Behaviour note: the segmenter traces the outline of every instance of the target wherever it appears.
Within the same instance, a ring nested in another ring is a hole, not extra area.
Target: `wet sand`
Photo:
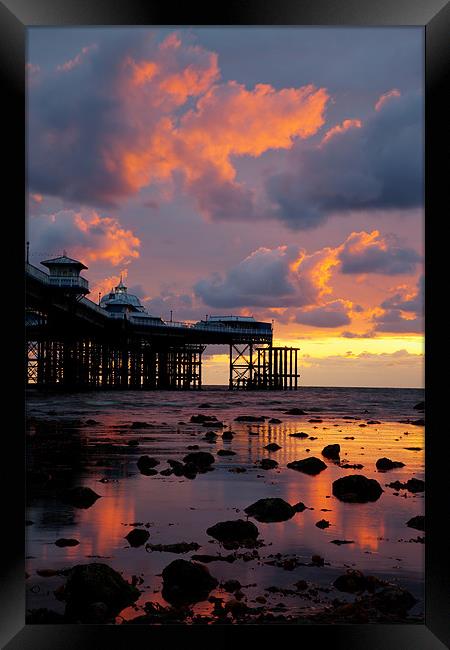
[[[123,609],[115,619],[118,624],[144,615],[146,602],[170,606],[162,596],[162,570],[174,560],[198,555],[233,556],[233,562],[213,561],[206,565],[219,584],[204,600],[191,605],[187,622],[200,615],[206,623],[215,620],[217,609],[231,601],[244,603],[255,616],[274,616],[287,621],[311,620],[321,612],[333,611],[338,602],[351,602],[365,594],[339,591],[332,583],[351,568],[408,590],[418,602],[409,609],[408,622],[423,620],[424,533],[405,524],[413,517],[424,514],[424,492],[413,493],[403,488],[386,487],[390,482],[406,483],[410,478],[424,479],[424,427],[410,422],[425,417],[412,407],[423,399],[422,390],[370,389],[304,389],[294,392],[247,393],[213,389],[187,393],[174,392],[158,393],[113,392],[66,396],[30,394],[28,398],[28,479],[27,540],[27,610],[45,608],[63,615],[66,603],[57,596],[67,576],[58,573],[78,564],[105,563],[136,584],[141,593],[135,604]],[[257,548],[226,549],[205,531],[218,522],[248,517],[243,510],[261,498],[279,497],[292,505],[302,501],[307,508],[284,522],[264,523],[248,518],[260,529]],[[331,494],[333,480],[356,473],[378,481],[384,490],[378,501],[366,503],[344,503]],[[168,459],[181,461],[193,445],[214,455],[213,471],[197,474],[194,479],[159,473],[169,468]],[[153,550],[148,546],[132,547],[124,537],[134,528],[149,531],[148,545],[196,542],[200,549],[178,554]],[[73,486],[87,486],[101,496],[90,508],[80,509],[63,502],[60,491]],[[287,464],[313,455],[326,463],[326,469],[314,477],[288,468]],[[159,460],[155,475],[142,475],[136,463],[142,454]],[[189,421],[196,413],[215,417],[226,427],[213,429]],[[337,443],[341,446],[340,465],[322,456],[324,446]],[[375,462],[383,456],[406,465],[384,472],[376,470]],[[278,461],[277,469],[262,470],[255,464],[266,457]],[[222,585],[231,578],[242,584],[237,594],[226,591]],[[236,422],[236,416],[267,416],[265,422]],[[77,539],[79,545],[58,547],[54,542],[61,538]],[[307,415],[289,415],[284,412],[293,408],[305,409]],[[202,439],[212,429],[218,436],[215,443]],[[222,440],[222,432],[233,430],[233,440]],[[264,448],[269,443],[276,443],[282,448],[271,452]],[[36,572],[51,569],[58,574],[44,577]],[[234,456],[217,455],[219,449],[233,450]],[[362,464],[363,469],[343,468],[344,464]],[[299,438],[288,434],[304,431],[309,437]],[[132,422],[148,423],[149,427],[133,428]],[[325,529],[315,526],[322,519],[330,523]],[[332,540],[345,540],[353,543],[337,545]],[[280,419],[281,423],[269,424],[271,418]]]

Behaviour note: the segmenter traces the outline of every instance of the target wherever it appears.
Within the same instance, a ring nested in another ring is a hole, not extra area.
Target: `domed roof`
[[[101,298],[100,305],[104,308],[111,311],[123,311],[125,307],[131,308],[131,311],[137,311],[144,312],[145,310],[137,296],[133,295],[127,293],[127,288],[123,283],[121,275],[119,283],[115,288],[111,289],[111,292],[105,295]]]

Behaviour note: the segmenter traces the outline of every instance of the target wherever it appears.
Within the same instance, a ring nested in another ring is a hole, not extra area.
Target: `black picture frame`
[[[8,380],[7,404],[13,415],[12,424],[3,433],[7,441],[3,472],[8,474],[2,509],[6,547],[2,554],[0,625],[0,645],[8,650],[100,648],[150,643],[155,647],[176,643],[182,634],[183,646],[205,642],[210,647],[244,643],[243,633],[252,635],[254,644],[263,636],[268,643],[279,642],[280,634],[293,632],[302,645],[312,642],[336,647],[393,650],[436,650],[450,646],[450,593],[448,533],[444,532],[442,520],[448,512],[444,486],[448,461],[442,450],[440,435],[447,438],[448,432],[439,430],[439,410],[446,401],[439,391],[438,369],[431,372],[430,359],[437,355],[444,371],[444,356],[437,346],[440,339],[444,343],[446,331],[437,313],[437,293],[433,279],[438,277],[440,260],[446,260],[445,238],[431,238],[434,231],[444,219],[448,183],[445,162],[446,149],[444,136],[448,129],[448,100],[446,96],[449,65],[448,44],[450,21],[450,5],[444,0],[277,0],[270,3],[259,0],[231,0],[217,8],[197,1],[176,5],[155,0],[3,0],[0,4],[0,59],[5,131],[12,136],[12,146],[3,148],[3,157],[8,163],[8,179],[3,189],[10,202],[8,217],[15,227],[4,226],[5,255],[9,250],[8,275],[13,278],[12,309],[9,304],[3,358]],[[24,366],[23,343],[25,339],[23,317],[24,277],[21,251],[24,244],[25,135],[25,41],[27,28],[32,26],[143,25],[272,25],[421,26],[425,29],[426,99],[425,150],[426,168],[425,236],[426,240],[426,380],[427,426],[426,462],[427,476],[426,510],[427,516],[425,624],[300,626],[294,630],[281,626],[212,626],[170,627],[76,625],[25,625],[24,460]],[[432,337],[430,326],[433,317]]]

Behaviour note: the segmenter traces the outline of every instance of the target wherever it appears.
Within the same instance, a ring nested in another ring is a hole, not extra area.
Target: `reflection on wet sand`
[[[35,571],[47,568],[58,570],[92,562],[105,562],[129,580],[138,575],[140,595],[134,606],[124,608],[120,615],[127,619],[141,615],[146,601],[168,606],[161,593],[163,569],[179,557],[188,560],[196,553],[177,554],[130,547],[124,536],[134,527],[148,529],[151,545],[198,542],[200,556],[234,555],[234,562],[213,561],[206,565],[220,585],[209,594],[226,602],[237,598],[219,586],[232,578],[243,584],[241,600],[251,608],[262,606],[266,613],[282,602],[285,616],[320,610],[338,594],[332,587],[333,580],[350,566],[384,579],[395,579],[412,591],[418,602],[412,613],[418,617],[422,611],[423,559],[422,533],[405,526],[410,518],[423,513],[423,495],[385,487],[390,482],[424,477],[424,430],[398,422],[411,414],[411,405],[420,398],[414,393],[391,407],[389,393],[383,397],[382,413],[373,408],[371,414],[381,425],[360,427],[367,420],[345,420],[334,406],[320,415],[321,423],[308,423],[309,417],[286,416],[282,411],[299,404],[300,395],[279,395],[270,406],[256,394],[230,395],[211,393],[220,404],[208,410],[236,434],[230,441],[222,440],[220,429],[215,443],[203,440],[208,428],[189,422],[191,415],[202,411],[197,405],[205,401],[205,395],[170,394],[158,407],[159,396],[121,394],[100,406],[100,398],[71,396],[64,398],[64,416],[94,418],[100,423],[93,428],[82,424],[69,431],[59,424],[49,440],[44,423],[49,406],[36,399],[30,407],[40,426],[38,438],[30,425],[30,469],[50,466],[57,480],[39,484],[39,498],[30,494],[28,517],[36,523],[27,528],[27,566],[30,587],[44,579],[52,589],[63,585],[64,577],[38,578]],[[255,549],[227,550],[205,532],[219,521],[247,519],[243,509],[260,499],[277,496],[292,505],[303,502],[307,509],[280,523],[257,523],[260,545]],[[214,455],[213,472],[195,474],[195,478],[163,474],[145,476],[137,469],[137,459],[144,454],[158,459],[157,472],[170,470],[167,459],[181,461],[192,444]],[[376,502],[360,504],[342,502],[332,495],[333,480],[357,473],[378,481],[384,491]],[[56,498],[64,486],[88,486],[102,496],[91,507],[83,510],[66,505]],[[49,588],[27,592],[29,609],[43,607],[64,613],[64,601],[56,602]],[[286,467],[287,463],[314,456],[325,461],[327,468],[313,477]],[[322,449],[329,444],[341,444],[340,463],[363,464],[363,469],[344,468],[322,456]],[[281,424],[235,422],[235,418],[243,413],[262,414],[282,420]],[[375,462],[383,456],[404,462],[406,466],[386,472],[377,472]],[[352,413],[363,413],[371,393],[352,395]],[[192,606],[193,611],[209,617],[220,606],[204,601]],[[78,539],[80,545],[60,548],[53,543],[62,536]],[[255,464],[265,457],[277,461],[278,469],[263,470]],[[323,589],[320,603],[312,604],[309,589]],[[132,421],[154,423],[150,429],[131,428]],[[274,441],[282,448],[271,453],[263,447]],[[218,449],[233,449],[235,456],[217,456]],[[294,597],[298,581],[311,586]],[[310,562],[314,555],[325,559],[323,567]],[[300,431],[308,433],[307,439],[288,435]],[[307,410],[307,392],[301,396],[301,405]],[[315,524],[324,519],[331,525],[322,529]],[[331,544],[333,540],[354,542],[346,545]],[[412,452],[404,447],[422,448]],[[76,461],[71,468],[70,456]]]

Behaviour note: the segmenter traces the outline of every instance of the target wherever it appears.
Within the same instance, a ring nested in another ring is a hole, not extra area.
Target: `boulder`
[[[281,424],[282,422],[283,421],[277,418],[272,418],[268,420],[269,425],[270,424]]]
[[[249,506],[244,510],[247,515],[253,517],[260,522],[267,523],[285,521],[290,519],[295,515],[296,511],[289,503],[280,498],[263,498]]]
[[[231,450],[222,449],[217,451],[217,455],[220,456],[233,456],[237,453]]]
[[[331,525],[330,524],[327,520],[322,519],[315,524],[317,528],[323,529],[327,528]]]
[[[389,615],[393,614],[401,616],[406,616],[408,610],[412,608],[417,601],[407,590],[395,585],[390,585],[371,597],[371,605],[383,613]]]
[[[411,518],[406,524],[407,526],[416,529],[420,531],[424,531],[425,529],[425,517],[421,515]]]
[[[141,473],[145,475],[155,475],[157,472],[153,469],[160,463],[157,459],[149,457],[148,455],[144,455],[139,458],[137,462],[137,466]]]
[[[327,468],[327,465],[321,460],[316,457],[309,457],[304,459],[298,460],[287,464],[287,467],[310,475],[316,475]]]
[[[302,438],[308,438],[309,436],[310,435],[304,432],[297,432],[295,433],[289,434],[289,437]]]
[[[270,443],[264,447],[269,451],[277,451],[282,448],[276,443]]]
[[[131,427],[133,429],[138,429],[151,428],[152,425],[148,424],[150,423],[139,421],[134,421],[136,422],[132,422]]]
[[[130,545],[130,546],[134,547],[138,547],[143,545],[148,539],[150,535],[148,531],[143,529],[139,529],[135,528],[130,531],[125,537]]]
[[[340,445],[338,444],[331,444],[326,446],[325,446],[321,452],[323,456],[329,459],[336,460],[340,461]]]
[[[59,538],[59,539],[55,541],[55,545],[59,547],[71,547],[79,545],[80,542],[78,540],[70,538]]]
[[[379,459],[376,462],[376,468],[381,471],[385,471],[397,468],[405,467],[404,463],[390,460],[389,458],[384,457]]]
[[[362,475],[353,474],[348,476],[343,477],[333,482],[332,487],[332,492],[335,497],[342,501],[352,503],[363,503],[376,501],[381,495],[383,491],[379,483],[374,479],[369,479]]]
[[[295,504],[294,504],[293,508],[295,511],[296,512],[303,512],[306,508],[305,504],[303,502],[299,502]]]
[[[192,452],[186,455],[182,460],[187,464],[191,463],[194,466],[199,469],[204,469],[208,467],[215,462],[214,456],[208,452],[199,451],[197,452]]]
[[[407,481],[406,485],[406,489],[412,493],[416,493],[425,491],[425,482],[422,480],[414,478],[412,478]]]
[[[292,408],[286,411],[285,410],[285,414],[292,415],[304,415],[308,414],[302,409],[298,408]]]
[[[233,439],[234,435],[235,434],[231,431],[224,431],[222,435],[223,440],[229,440]]]
[[[218,420],[215,416],[210,416],[199,414],[191,416],[190,421],[192,423],[200,423],[202,424],[208,422],[213,422]]]
[[[66,617],[72,621],[88,622],[92,620],[92,606],[96,603],[103,603],[109,617],[117,615],[121,610],[135,602],[141,594],[135,586],[130,584],[116,571],[106,564],[98,563],[82,565],[77,565],[70,569],[67,580],[62,593],[62,597],[66,602]]]
[[[150,549],[151,551],[166,552],[178,554],[182,554],[200,549],[200,545],[194,542],[189,543],[185,542],[179,542],[181,543],[167,544],[158,544],[154,545],[150,543],[146,545],[146,549]]]
[[[256,540],[259,534],[259,530],[252,522],[240,519],[236,520],[220,522],[207,529],[207,534],[221,542],[243,543]]]
[[[65,490],[63,494],[63,501],[75,507],[82,509],[86,509],[92,506],[100,497],[100,496],[91,489],[87,487],[81,487],[81,486]]]
[[[237,591],[241,588],[241,584],[238,580],[230,579],[223,583],[223,588],[229,593],[233,593]]]
[[[205,600],[208,598],[210,592],[218,585],[218,581],[211,575],[207,567],[202,564],[181,559],[177,559],[164,568],[162,572],[163,583],[162,594],[163,598],[169,603],[173,605],[178,606],[190,604]]]
[[[237,422],[264,422],[266,418],[264,417],[266,416],[255,416],[245,415],[243,416],[239,416],[235,418],[236,423]]]
[[[338,577],[333,583],[334,587],[340,591],[349,593],[353,593],[365,591],[367,587],[367,580],[365,576],[359,571],[355,570],[348,570],[346,573]]]
[[[259,467],[264,470],[269,470],[278,467],[278,465],[277,461],[268,458],[264,458],[259,461]]]

